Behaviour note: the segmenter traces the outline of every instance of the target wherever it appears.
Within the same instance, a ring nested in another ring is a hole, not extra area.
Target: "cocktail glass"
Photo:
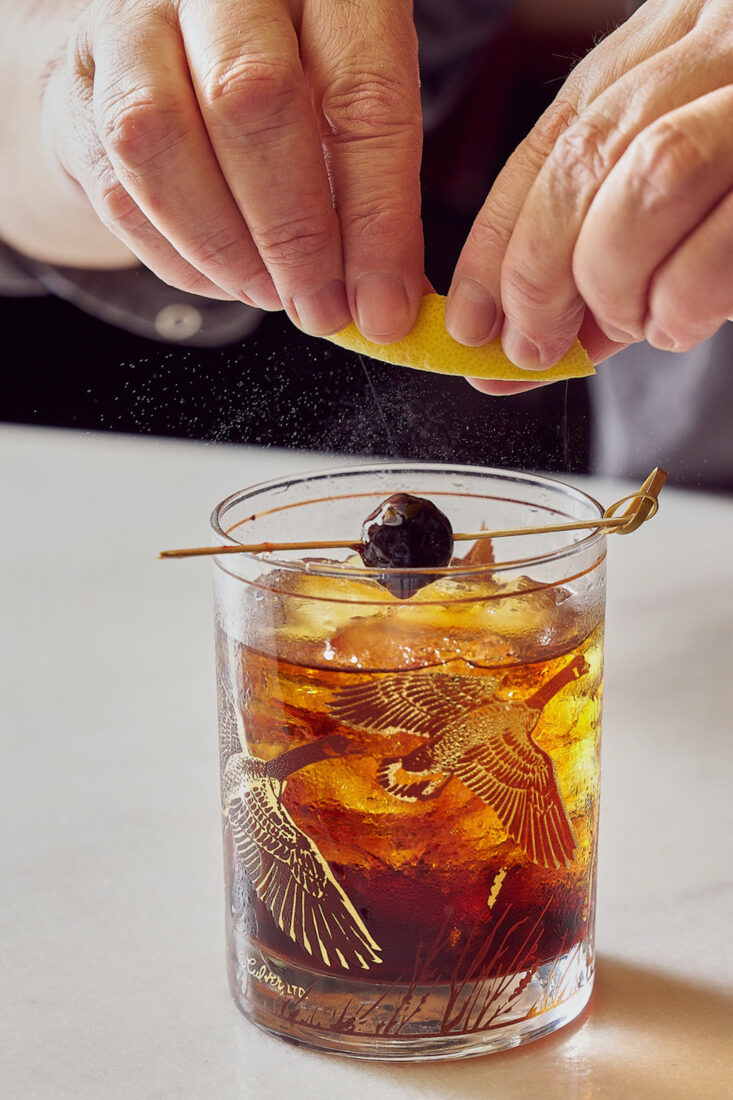
[[[384,569],[368,571],[352,549],[215,557],[216,638],[229,973],[234,998],[246,1017],[266,1030],[314,1048],[362,1057],[410,1060],[468,1056],[511,1047],[548,1034],[579,1015],[592,989],[606,540],[601,528],[458,543],[450,567],[410,571],[423,583],[408,600],[391,595]],[[212,520],[216,543],[359,540],[362,521],[386,497],[399,490],[431,499],[450,519],[455,531],[525,527],[600,518],[601,506],[579,490],[540,476],[447,465],[370,464],[309,473],[236,492],[215,509]]]

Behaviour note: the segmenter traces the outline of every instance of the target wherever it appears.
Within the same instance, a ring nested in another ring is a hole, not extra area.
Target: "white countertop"
[[[314,1054],[261,1034],[237,1014],[225,978],[210,566],[204,561],[159,563],[155,552],[168,546],[208,543],[208,512],[221,497],[249,483],[335,461],[295,452],[0,427],[2,534],[0,597],[0,707],[3,745],[0,778],[2,1005],[0,1093],[9,1100],[243,1098],[465,1100],[723,1100],[733,1096],[733,789],[733,500],[665,488],[659,515],[634,536],[609,539],[609,588],[598,921],[598,976],[591,1012],[562,1032],[516,1051],[461,1062],[392,1066]],[[571,478],[607,504],[631,488]]]

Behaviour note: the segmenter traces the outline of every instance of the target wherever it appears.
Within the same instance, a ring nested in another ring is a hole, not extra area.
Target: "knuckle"
[[[97,209],[100,219],[105,226],[116,233],[134,234],[147,224],[147,220],[135,202],[118,179],[112,177],[101,183],[98,195]]]
[[[706,157],[689,132],[682,126],[670,119],[660,119],[636,137],[629,148],[629,156],[634,168],[633,179],[643,195],[645,207],[653,207],[681,197],[694,172],[705,165]]]
[[[533,128],[518,148],[514,156],[523,159],[529,160],[535,167],[542,164],[551,154],[562,134],[579,121],[579,114],[575,104],[571,99],[561,98],[553,103],[541,116]]]
[[[274,125],[289,112],[302,81],[289,63],[270,59],[239,58],[223,64],[219,63],[204,80],[202,93],[205,106],[214,118],[224,125],[252,126]]]
[[[471,230],[470,239],[471,249],[478,257],[503,256],[509,242],[513,227],[513,222],[510,213],[502,214],[501,209],[496,201],[492,200],[490,208],[486,207],[480,212],[475,221]]]
[[[103,108],[100,129],[100,135],[111,157],[133,168],[139,167],[167,151],[184,137],[188,128],[185,123],[181,107],[158,89],[137,89]]]
[[[241,238],[233,235],[230,227],[218,228],[198,237],[191,249],[192,258],[197,265],[210,265],[214,263],[228,263],[228,258],[233,252],[238,251],[241,245]]]
[[[367,238],[372,241],[383,240],[394,243],[396,230],[402,239],[411,239],[414,234],[420,232],[420,214],[417,205],[413,208],[386,205],[373,198],[354,206],[347,213],[341,213],[346,234],[353,239]]]
[[[505,265],[502,270],[501,287],[502,304],[507,317],[517,322],[520,329],[540,347],[547,347],[559,343],[570,343],[575,336],[585,310],[585,304],[575,290],[558,294],[549,283],[519,268]]]
[[[227,285],[235,286],[241,281],[243,271],[252,267],[258,275],[262,272],[262,264],[253,264],[247,254],[246,243],[241,235],[229,225],[222,228],[218,228],[198,237],[187,250],[187,255],[194,266],[206,272],[223,287]]]
[[[321,260],[333,242],[333,237],[329,228],[324,225],[319,225],[309,219],[292,219],[280,224],[267,227],[256,234],[256,243],[269,268],[271,264],[281,269],[295,270],[316,260]]]
[[[352,141],[368,137],[419,132],[417,110],[411,111],[412,98],[409,94],[404,81],[386,74],[368,73],[343,73],[329,88],[323,98],[323,112],[331,127],[334,140]]]
[[[501,280],[502,298],[504,305],[508,312],[521,311],[530,311],[534,313],[549,313],[552,307],[552,299],[547,285],[533,275],[516,266],[510,266],[506,264],[502,268]]]
[[[612,139],[617,130],[617,123],[597,112],[588,112],[565,130],[558,138],[550,158],[553,169],[563,185],[569,184],[575,189],[595,191],[604,180],[613,164]]]

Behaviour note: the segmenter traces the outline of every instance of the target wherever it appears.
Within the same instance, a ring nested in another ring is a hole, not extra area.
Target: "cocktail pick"
[[[655,515],[659,508],[658,495],[667,480],[667,472],[657,466],[637,491],[616,501],[606,509],[602,518],[559,524],[453,534],[454,541],[481,540],[588,529],[607,529],[610,533],[629,534]],[[267,542],[174,549],[161,551],[158,558],[173,559],[243,553],[256,554],[286,551],[302,551],[345,548],[357,550],[361,544],[360,540],[330,540],[332,541]],[[625,503],[627,508],[618,513]]]

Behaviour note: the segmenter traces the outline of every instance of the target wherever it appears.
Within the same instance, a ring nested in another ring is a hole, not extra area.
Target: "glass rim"
[[[588,505],[601,519],[604,511],[600,503],[583,490],[547,475],[460,464],[381,461],[318,468],[296,475],[281,476],[235,491],[216,505],[209,516],[215,542],[223,546],[243,545],[242,540],[234,537],[221,525],[225,512],[249,499],[269,491],[312,480],[329,479],[336,476],[392,470],[425,473],[483,475],[507,483],[521,483],[552,487]],[[367,567],[346,562],[287,559],[269,551],[243,552],[241,556],[248,560],[295,572],[353,579],[414,575],[435,578],[442,576],[463,577],[514,570],[521,567],[557,561],[588,550],[597,542],[603,544],[606,534],[605,528],[596,527],[576,541],[549,551],[498,563],[462,563],[436,567]],[[315,502],[307,501],[290,502],[265,514]],[[223,560],[214,556],[214,563],[223,568]],[[513,537],[532,537],[529,533]],[[353,498],[356,494],[348,493],[343,496]],[[515,499],[508,497],[496,497],[503,500]]]

